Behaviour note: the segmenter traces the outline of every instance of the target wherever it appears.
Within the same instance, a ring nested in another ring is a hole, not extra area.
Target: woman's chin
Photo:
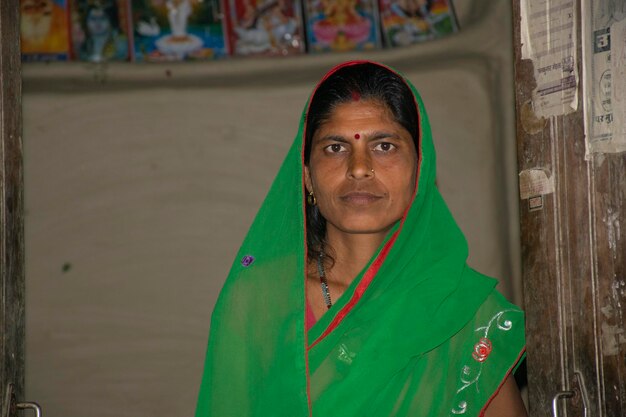
[[[349,221],[345,221],[340,224],[335,225],[336,229],[343,233],[350,234],[386,234],[393,226],[398,221],[381,221],[380,216],[375,218],[356,218]]]

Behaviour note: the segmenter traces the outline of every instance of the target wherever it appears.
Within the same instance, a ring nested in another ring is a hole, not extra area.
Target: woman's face
[[[312,138],[309,164],[305,168],[305,180],[307,191],[313,191],[320,212],[327,221],[327,228],[335,228],[344,233],[373,234],[385,233],[402,217],[412,198],[415,187],[417,163],[417,155],[413,139],[408,131],[394,120],[390,111],[377,101],[362,100],[338,105],[331,114],[329,119],[320,126]]]

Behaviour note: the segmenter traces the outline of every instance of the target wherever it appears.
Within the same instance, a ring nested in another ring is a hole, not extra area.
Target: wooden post
[[[13,392],[19,401],[24,397],[24,258],[23,225],[23,187],[21,97],[19,18],[19,0],[1,0],[0,5],[0,173],[0,331],[0,414],[4,416],[7,411],[5,400],[8,384],[12,384]]]

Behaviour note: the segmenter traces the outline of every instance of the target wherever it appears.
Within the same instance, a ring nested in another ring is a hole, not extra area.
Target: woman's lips
[[[367,192],[350,192],[345,194],[340,197],[341,200],[349,204],[357,205],[362,206],[371,204],[376,202],[382,199],[382,197],[378,195]]]

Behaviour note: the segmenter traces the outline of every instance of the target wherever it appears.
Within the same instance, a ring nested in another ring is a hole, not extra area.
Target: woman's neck
[[[334,261],[332,268],[328,264],[328,280],[347,287],[368,263],[386,236],[386,232],[371,234],[358,234],[346,233],[332,227],[328,227],[327,232],[327,243],[332,249],[332,254]]]

